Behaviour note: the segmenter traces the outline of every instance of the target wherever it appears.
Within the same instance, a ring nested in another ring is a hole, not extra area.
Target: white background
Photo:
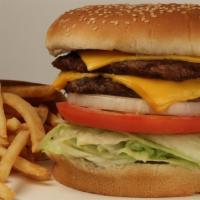
[[[115,3],[123,3],[127,2],[131,3],[154,2],[158,2],[160,1],[121,0],[72,0],[74,1],[68,0],[0,0],[0,79],[9,79],[28,80],[37,82],[50,83],[55,77],[55,75],[59,72],[50,65],[54,58],[48,54],[44,44],[45,36],[48,27],[54,19],[67,10],[73,8],[83,5],[90,4]],[[179,0],[178,2],[193,2],[191,1],[183,1]],[[165,1],[161,1],[159,2],[167,2]]]

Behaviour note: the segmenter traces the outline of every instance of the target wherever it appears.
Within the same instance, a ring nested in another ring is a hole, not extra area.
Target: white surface
[[[154,2],[158,2],[160,1],[122,0],[73,0],[75,1],[67,0],[37,0],[33,1],[21,0],[16,1],[12,0],[0,0],[0,79],[12,79],[27,80],[46,83],[50,83],[54,78],[58,71],[52,68],[50,63],[53,59],[53,57],[49,56],[44,44],[45,33],[52,20],[66,10],[87,4],[117,3],[128,2],[135,3]],[[65,187],[53,181],[45,184],[40,184],[32,182],[31,181],[20,176],[13,176],[9,181],[9,185],[17,192],[16,200],[34,200],[38,199],[45,200],[114,200],[136,199],[134,198],[122,198],[108,197],[84,193],[71,189]],[[177,198],[170,198],[170,200],[199,200],[200,196],[191,196],[193,197]],[[164,1],[159,2],[193,2],[200,3],[200,1],[184,1],[180,0]],[[169,198],[162,198],[166,200]]]
[[[13,187],[17,195],[15,200],[199,200],[200,196],[198,195],[193,196],[189,197],[165,198],[131,198],[113,197],[98,195],[82,192],[69,188],[66,187],[60,184],[55,181],[50,181],[46,183],[35,183],[18,175],[16,175],[9,179],[10,183],[8,184]]]

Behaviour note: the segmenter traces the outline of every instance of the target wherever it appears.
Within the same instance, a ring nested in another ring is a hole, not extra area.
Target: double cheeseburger
[[[46,45],[49,51],[54,56],[58,56],[52,65],[62,71],[52,85],[57,89],[67,91],[67,101],[58,103],[57,107],[61,115],[66,121],[55,128],[45,137],[40,147],[55,163],[53,174],[57,180],[67,186],[88,192],[114,196],[149,197],[184,196],[200,192],[200,72],[200,6],[187,4],[161,4],[131,5],[123,4],[117,5],[113,4],[88,6],[66,12],[55,21],[49,28],[46,39]]]

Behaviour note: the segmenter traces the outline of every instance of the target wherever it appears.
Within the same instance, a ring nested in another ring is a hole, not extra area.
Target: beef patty
[[[65,87],[66,92],[70,93],[89,94],[102,94],[118,96],[133,97],[139,97],[135,92],[123,85],[112,81],[111,79],[102,77],[103,76],[97,76],[99,77],[91,78],[84,78],[77,80],[72,81],[67,84],[66,89]]]
[[[134,61],[128,60],[130,61],[117,62],[107,65],[100,69],[91,72],[108,73],[127,75],[133,75],[150,78],[155,78],[167,80],[181,81],[189,79],[194,79],[200,77],[200,63],[193,63],[182,61],[163,60],[151,61]],[[71,71],[84,72],[88,73],[87,67],[80,57],[75,51],[67,55],[58,57],[52,64],[55,67],[63,71]]]
[[[87,78],[87,77],[69,82],[65,88],[64,88],[67,93],[89,94],[101,94],[117,96],[130,97],[136,98],[140,98],[140,96],[132,90],[121,84],[116,82],[113,82],[111,79],[102,77],[103,76],[100,76],[92,78]],[[200,102],[200,98],[195,99],[189,101],[196,102]]]

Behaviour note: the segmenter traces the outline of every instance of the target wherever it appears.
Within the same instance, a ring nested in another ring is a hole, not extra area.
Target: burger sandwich
[[[83,191],[105,195],[139,197],[159,197],[191,195],[200,192],[200,55],[200,6],[188,4],[146,4],[140,5],[115,4],[111,5],[98,5],[88,6],[66,12],[51,25],[47,33],[46,45],[51,55],[58,57],[53,62],[53,66],[61,70],[53,85],[56,89],[65,91],[67,95],[67,101],[58,103],[57,107],[65,122],[50,131],[41,143],[41,149],[56,163],[52,173],[58,181],[67,186]]]

